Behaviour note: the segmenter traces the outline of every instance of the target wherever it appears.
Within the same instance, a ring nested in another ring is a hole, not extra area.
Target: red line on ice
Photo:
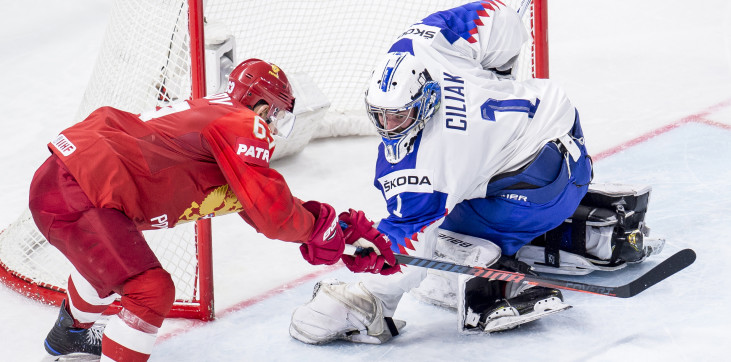
[[[287,282],[254,297],[247,299],[236,304],[216,312],[216,319],[221,318],[232,313],[246,308],[273,297],[321,276],[339,269],[343,267],[342,262],[337,264],[323,267],[322,269],[302,276],[294,280]],[[199,320],[195,320],[182,327],[158,336],[156,343],[163,341],[185,332],[191,329],[209,323]]]
[[[712,106],[701,112],[683,118],[664,126],[648,132],[640,136],[616,146],[596,154],[592,155],[592,159],[597,161],[612,155],[641,143],[672,130],[689,123],[699,123],[726,129],[731,130],[731,125],[710,120],[705,117],[714,112],[731,106],[731,98]]]

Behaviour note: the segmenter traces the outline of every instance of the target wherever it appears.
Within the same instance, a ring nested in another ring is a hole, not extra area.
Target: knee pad
[[[159,328],[173,305],[175,298],[175,288],[170,274],[162,268],[152,268],[126,281],[122,287],[122,297],[121,301],[122,307],[141,319],[150,324]]]

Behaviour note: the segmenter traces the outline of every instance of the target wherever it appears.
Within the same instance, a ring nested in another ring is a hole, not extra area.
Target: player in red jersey
[[[269,238],[301,243],[301,254],[310,264],[333,264],[342,259],[352,271],[390,274],[399,270],[389,242],[377,232],[369,233],[371,241],[380,252],[362,256],[342,256],[345,244],[356,242],[340,229],[338,216],[332,206],[315,201],[302,202],[292,195],[283,177],[268,165],[275,147],[273,134],[284,136],[292,129],[294,100],[291,87],[284,72],[275,65],[258,59],[251,59],[243,62],[231,72],[227,92],[200,99],[181,102],[138,115],[107,107],[98,108],[83,121],[63,131],[48,145],[52,154],[34,175],[30,190],[30,210],[41,233],[72,262],[76,269],[69,278],[67,296],[62,305],[57,322],[45,340],[45,348],[52,355],[61,356],[79,353],[98,355],[114,360],[148,360],[158,329],[172,306],[175,292],[172,280],[146,242],[141,231],[174,227],[179,223],[236,212],[250,225]],[[339,217],[353,229],[372,229],[372,223],[353,209]],[[93,324],[118,295],[123,309],[111,318],[103,330]]]

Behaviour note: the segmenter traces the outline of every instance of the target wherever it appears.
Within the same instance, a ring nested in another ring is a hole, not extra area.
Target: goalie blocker
[[[664,245],[664,239],[649,239],[650,230],[644,222],[652,187],[621,184],[591,184],[588,191],[573,216],[554,229],[535,239],[516,253],[517,259],[532,266],[536,272],[575,275],[584,275],[596,270],[611,271],[621,269],[629,263],[639,263],[651,255],[659,253]]]

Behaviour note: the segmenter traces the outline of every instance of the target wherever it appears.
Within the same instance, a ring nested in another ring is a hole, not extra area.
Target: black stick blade
[[[627,298],[632,297],[638,294],[663,280],[691,265],[696,259],[696,253],[691,249],[684,249],[669,257],[641,276],[621,288],[622,290],[617,293],[617,297]]]

